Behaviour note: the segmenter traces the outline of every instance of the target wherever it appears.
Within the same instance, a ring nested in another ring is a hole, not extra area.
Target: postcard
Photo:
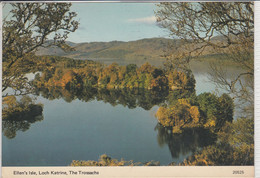
[[[2,2],[2,177],[14,178],[33,177],[186,177],[254,177],[255,153],[254,79],[255,3],[251,1],[241,2],[161,2],[92,2]]]

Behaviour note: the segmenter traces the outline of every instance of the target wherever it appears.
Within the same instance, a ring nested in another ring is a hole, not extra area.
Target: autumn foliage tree
[[[57,45],[65,50],[69,50],[69,47],[64,43],[70,32],[74,32],[78,27],[78,22],[74,20],[77,14],[74,12],[70,11],[71,4],[67,3],[12,3],[6,4],[4,8],[10,8],[11,10],[8,14],[4,14],[3,25],[3,38],[2,42],[3,50],[3,65],[2,92],[5,92],[7,88],[13,88],[15,96],[31,92],[31,87],[25,75],[35,69],[38,63],[35,59],[35,53],[38,47],[41,47],[53,45]],[[53,40],[46,43],[46,41],[52,39]]]
[[[90,160],[85,161],[73,160],[70,166],[159,166],[160,164],[159,162],[151,161],[143,163],[139,162],[134,163],[131,159],[131,161],[126,161],[122,159],[120,160],[114,159],[110,157],[105,154],[104,154],[102,155],[101,155],[98,161],[94,161]]]
[[[225,69],[218,63],[211,65],[211,80],[220,87],[225,89],[236,98],[240,99],[242,103],[248,102],[251,103],[251,107],[247,108],[252,114],[254,95],[254,87],[253,83],[254,71],[254,2],[170,2],[159,3],[156,15],[158,24],[169,31],[170,36],[179,39],[179,43],[169,49],[169,52],[166,56],[166,66],[169,68],[189,68],[189,63],[194,57],[211,54],[221,54],[238,66],[243,70],[229,79],[227,78]]]
[[[246,118],[239,118],[232,123],[228,122],[218,133],[218,140],[216,144],[208,146],[203,149],[198,151],[193,155],[184,160],[180,165],[185,166],[197,165],[198,166],[212,166],[235,165],[239,166],[246,165],[254,165],[254,120]]]
[[[173,133],[181,133],[184,128],[202,127],[207,128],[213,131],[213,132],[217,132],[223,128],[227,122],[231,123],[233,120],[233,113],[234,107],[233,100],[226,94],[221,95],[223,96],[217,97],[216,95],[209,93],[202,93],[196,97],[192,99],[193,98],[188,98],[178,99],[176,103],[171,105],[167,107],[160,107],[157,112],[156,115],[159,123],[166,127],[171,128]]]
[[[136,88],[157,91],[183,89],[189,89],[193,90],[195,86],[195,82],[194,77],[191,72],[183,71],[179,71],[176,73],[152,66],[148,62],[139,67],[135,64],[131,64],[124,66],[120,66],[116,63],[113,63],[107,66],[104,66],[98,63],[92,64],[88,64],[87,59],[85,65],[84,63],[68,68],[60,67],[61,64],[55,64],[49,69],[45,69],[42,74],[42,77],[37,76],[34,82],[35,86],[42,86],[65,87],[68,83],[73,84],[72,87],[88,87],[113,89],[124,88],[132,89]],[[68,71],[73,72],[75,77],[68,77]],[[61,63],[64,61],[60,61]],[[173,76],[174,74],[175,78]]]

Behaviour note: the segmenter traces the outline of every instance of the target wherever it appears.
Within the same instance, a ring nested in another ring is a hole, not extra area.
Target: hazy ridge
[[[92,60],[102,62],[106,64],[110,64],[116,62],[119,64],[124,65],[132,63],[139,65],[141,65],[146,62],[148,62],[153,65],[158,66],[162,65],[165,60],[164,56],[168,53],[170,49],[175,47],[180,44],[180,40],[176,39],[158,38],[149,38],[133,41],[125,42],[121,41],[101,42],[95,42],[75,43],[67,41],[66,43],[70,46],[74,48],[74,51],[69,52],[65,52],[60,48],[55,46],[44,48],[43,47],[39,48],[36,54],[42,56],[40,55],[44,55],[61,56],[75,59],[86,60]],[[199,59],[204,61],[210,59],[217,60],[221,59],[225,59],[222,54],[214,54],[209,46],[203,53]],[[220,36],[211,39],[221,41],[223,40]],[[182,48],[177,49],[181,50]]]
[[[151,38],[149,39],[145,39],[134,41],[124,42],[120,41],[102,42],[77,43],[67,42],[68,45],[74,47],[75,51],[70,52],[66,53],[57,47],[39,48],[36,54],[39,55],[50,55],[63,56],[78,59],[97,59],[101,58],[110,59],[118,59],[137,60],[141,60],[148,59],[150,60],[162,58],[165,53],[170,45],[174,44],[177,40],[168,39],[162,38]]]

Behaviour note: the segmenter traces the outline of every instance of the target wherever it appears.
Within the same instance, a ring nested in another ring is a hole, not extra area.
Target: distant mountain
[[[61,56],[65,56],[69,54],[67,53],[66,53],[60,48],[56,46],[47,46],[50,45],[53,41],[54,40],[50,40],[46,41],[44,45],[42,45],[46,47],[39,47],[37,50],[36,55],[42,56],[43,55],[48,55]],[[70,46],[73,47],[74,47],[78,44],[73,42],[67,41],[65,43]]]
[[[176,43],[176,40],[161,38],[152,38],[148,39],[144,39],[135,41],[125,42],[120,41],[102,42],[78,43],[67,42],[68,45],[74,47],[75,51],[70,52],[66,53],[58,47],[39,48],[36,54],[39,55],[52,55],[63,56],[72,58],[77,59],[115,59],[134,60],[138,60],[149,59],[149,60],[161,58],[165,53],[169,45]]]
[[[65,42],[76,50],[69,52],[65,52],[59,48],[54,46],[45,48],[39,48],[36,54],[39,55],[50,55],[67,57],[75,59],[86,60],[92,60],[102,62],[106,64],[110,64],[116,62],[119,64],[124,65],[132,63],[139,65],[141,65],[146,62],[150,63],[157,66],[162,65],[165,60],[164,56],[172,49],[180,44],[180,40],[175,39],[157,38],[151,38],[147,39],[143,39],[134,41],[125,42],[121,41],[101,42],[77,43],[69,42]],[[215,59],[217,54],[212,47],[208,47],[203,51],[202,55],[208,58],[213,55]],[[220,36],[215,37],[211,39],[214,41],[224,41],[224,38]],[[191,43],[193,46],[197,44]],[[178,48],[178,50],[182,50],[182,48]]]

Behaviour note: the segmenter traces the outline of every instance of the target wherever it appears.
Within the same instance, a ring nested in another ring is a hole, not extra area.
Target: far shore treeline
[[[63,63],[63,67],[53,66],[45,68],[41,77],[40,74],[36,74],[34,84],[39,87],[45,86],[50,86],[63,87],[67,89],[72,88],[91,87],[95,87],[111,89],[124,88],[135,88],[151,90],[156,90],[158,91],[167,89],[171,90],[178,89],[194,89],[195,85],[195,80],[191,70],[185,70],[181,71],[176,69],[169,70],[165,70],[161,68],[155,67],[151,65],[147,62],[140,67],[135,64],[129,64],[125,66],[120,66],[116,63],[112,63],[111,65],[105,66],[97,62],[69,60]]]

